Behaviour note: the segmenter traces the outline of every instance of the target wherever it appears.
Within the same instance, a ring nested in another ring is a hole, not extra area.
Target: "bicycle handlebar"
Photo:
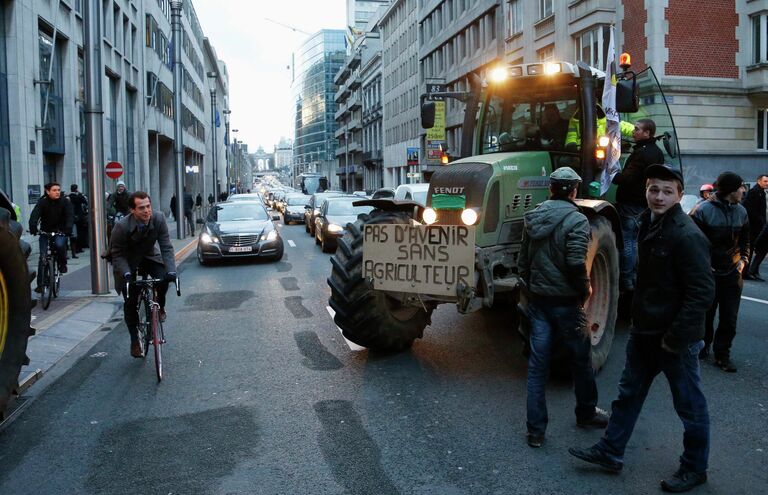
[[[57,236],[65,236],[67,235],[61,232],[56,232],[50,233],[52,232],[47,232],[40,230],[39,230],[37,234],[33,234],[36,235],[44,235],[52,237]]]
[[[147,286],[151,287],[158,283],[166,282],[164,279],[142,278],[143,279],[132,281],[129,280],[125,281],[124,294],[124,299],[127,299],[129,291],[130,285],[133,284],[139,286]],[[176,288],[176,292],[178,297],[182,296],[181,295],[180,279],[177,275],[173,282]]]

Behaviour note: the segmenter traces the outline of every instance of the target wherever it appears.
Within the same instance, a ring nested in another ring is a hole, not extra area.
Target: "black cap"
[[[669,180],[676,180],[680,182],[681,186],[684,186],[684,180],[681,172],[668,164],[654,164],[647,167],[645,171],[645,175],[647,179],[655,178]]]
[[[733,172],[728,171],[720,174],[717,179],[714,186],[720,196],[726,196],[744,185],[742,177]]]

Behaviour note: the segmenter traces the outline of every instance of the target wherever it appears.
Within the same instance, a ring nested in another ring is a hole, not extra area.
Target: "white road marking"
[[[294,241],[290,240],[287,240],[288,244],[292,247],[296,247],[296,245]]]
[[[346,342],[351,351],[358,351],[367,350],[366,348],[358,345],[350,341],[344,337],[341,329],[337,325],[337,328]],[[334,315],[335,317],[335,312],[330,306],[326,306],[327,310],[333,321]]]
[[[768,305],[768,301],[760,299],[745,296],[741,296],[742,299],[750,301]]]

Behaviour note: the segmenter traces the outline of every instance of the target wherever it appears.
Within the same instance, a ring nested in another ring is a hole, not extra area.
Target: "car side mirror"
[[[435,105],[433,101],[425,101],[421,107],[421,124],[422,128],[426,129],[430,129],[434,127],[435,117]]]
[[[635,113],[639,111],[639,89],[633,72],[628,79],[621,79],[617,81],[616,92],[616,110],[620,113]]]

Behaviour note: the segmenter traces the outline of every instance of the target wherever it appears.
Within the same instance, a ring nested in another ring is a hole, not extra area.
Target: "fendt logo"
[[[461,194],[463,193],[465,188],[463,187],[435,187],[434,190],[434,194]]]

